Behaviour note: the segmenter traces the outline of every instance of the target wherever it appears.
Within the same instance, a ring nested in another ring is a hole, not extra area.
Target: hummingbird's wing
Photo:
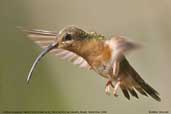
[[[114,50],[117,55],[118,56],[122,55],[128,52],[133,50],[138,49],[142,46],[141,45],[136,43],[132,41],[127,40],[126,38],[121,36],[119,36],[111,38],[111,43],[110,41],[111,45],[110,43],[111,46]]]
[[[67,60],[71,62],[76,65],[77,65],[81,68],[89,69],[89,71],[91,67],[90,66],[85,59],[78,55],[70,51],[62,49],[55,49],[51,51],[53,53],[57,56],[61,58],[62,59]]]
[[[131,41],[128,41],[126,38],[119,36],[115,37],[113,37],[109,40],[106,41],[106,42],[112,50],[112,55],[113,53],[112,57],[113,59],[112,63],[113,65],[112,69],[113,67],[113,76],[117,76],[119,72],[119,68],[120,62],[124,57],[124,55],[131,51],[136,49],[141,47],[140,46],[140,45]]]
[[[120,77],[122,81],[121,82],[120,86],[123,93],[126,98],[130,99],[129,93],[133,96],[137,98],[138,98],[138,96],[135,90],[136,90],[143,95],[147,96],[149,95],[153,98],[158,101],[162,101],[161,100],[159,96],[159,93],[143,80],[140,76],[129,63],[125,57],[124,57],[121,62],[120,65],[119,77]]]
[[[49,44],[51,44],[55,42],[56,41],[56,37],[57,33],[55,32],[43,30],[37,29],[32,29],[28,30],[20,27],[21,30],[22,28],[22,31],[26,32],[28,37],[32,40],[42,48],[45,48],[49,46]],[[81,57],[75,53],[71,52],[67,50],[61,49],[56,48],[56,49],[51,50],[50,53],[52,53],[61,58],[69,61],[76,65],[79,65],[80,68],[90,69],[90,66],[85,59]]]

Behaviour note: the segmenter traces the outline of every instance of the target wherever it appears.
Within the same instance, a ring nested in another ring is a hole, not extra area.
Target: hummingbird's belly
[[[95,71],[103,77],[109,79],[111,79],[112,76],[113,78],[112,73],[112,69],[111,65],[101,65],[103,66],[99,66],[94,69]],[[116,80],[114,79],[112,78],[112,80]]]

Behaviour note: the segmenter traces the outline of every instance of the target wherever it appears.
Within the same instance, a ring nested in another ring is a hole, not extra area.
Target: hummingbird
[[[132,96],[138,99],[139,97],[137,92],[145,96],[150,96],[157,101],[161,101],[161,99],[158,92],[145,82],[136,71],[130,64],[127,59],[125,54],[140,47],[140,45],[134,42],[129,40],[122,36],[114,36],[107,39],[104,35],[94,32],[89,32],[75,26],[68,26],[57,32],[50,31],[35,29],[26,29],[22,28],[23,31],[26,32],[28,37],[41,47],[44,49],[35,60],[31,68],[27,78],[27,82],[29,82],[31,78],[33,71],[43,56],[47,54],[48,52],[53,54],[65,60],[69,61],[78,66],[85,69],[94,71],[102,77],[106,79],[105,89],[105,93],[108,95],[112,94],[117,97],[118,96],[117,91],[120,88],[122,91],[124,96],[129,100],[131,95]]]

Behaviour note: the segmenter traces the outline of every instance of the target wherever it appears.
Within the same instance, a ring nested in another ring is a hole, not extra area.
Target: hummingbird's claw
[[[117,96],[117,91],[120,85],[120,81],[116,82],[113,93],[113,94],[116,98],[118,95]]]
[[[111,80],[109,80],[108,82],[107,80],[106,86],[112,86],[110,87],[114,88],[114,86]]]
[[[108,95],[110,95],[110,90],[111,92],[110,87],[114,88],[114,85],[113,85],[111,80],[109,80],[106,84],[105,89],[105,93]]]
[[[110,85],[109,85],[105,87],[105,91],[106,95],[110,95]]]
[[[114,90],[113,93],[114,96],[117,97],[118,97],[117,91]]]
[[[117,97],[118,97],[118,94],[117,93],[113,93],[114,96]]]

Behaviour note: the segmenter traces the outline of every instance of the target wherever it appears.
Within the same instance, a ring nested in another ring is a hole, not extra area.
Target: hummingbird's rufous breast
[[[81,42],[80,41],[80,46],[79,50],[76,51],[76,53],[77,53],[81,56],[86,59],[89,64],[94,68],[95,68],[104,64],[110,60],[112,56],[110,55],[112,55],[112,51],[109,46],[104,43],[104,41],[98,40],[91,39],[93,40],[89,40]]]

